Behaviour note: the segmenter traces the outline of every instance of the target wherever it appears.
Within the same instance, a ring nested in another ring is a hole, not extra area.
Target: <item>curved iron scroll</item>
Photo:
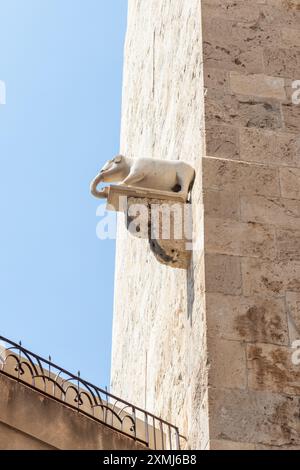
[[[107,391],[96,386],[82,379],[79,372],[76,376],[50,361],[51,357],[47,360],[24,348],[21,343],[18,344],[0,335],[0,373],[7,375],[59,401],[96,420],[125,434],[130,437],[143,443],[152,449],[179,450],[180,446],[179,431],[177,427],[158,417],[115,396]]]

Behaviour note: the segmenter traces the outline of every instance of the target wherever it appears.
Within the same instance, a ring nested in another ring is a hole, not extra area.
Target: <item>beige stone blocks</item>
[[[278,260],[300,260],[300,230],[276,229],[276,241],[278,252]]]
[[[290,260],[279,262],[276,263],[252,258],[244,258],[242,261],[243,291],[245,295],[261,295],[275,297],[283,297],[287,291],[300,292],[300,261]]]
[[[212,157],[224,158],[249,162],[282,166],[300,167],[300,134],[275,130],[261,129],[253,127],[238,127],[237,125],[219,124],[209,124],[206,129],[205,138],[206,136],[206,155]]]
[[[284,48],[272,47],[268,47],[264,49],[264,54],[265,72],[269,75],[280,77],[287,78],[287,77],[297,79],[300,75],[300,47]]]
[[[300,135],[270,130],[263,130],[252,128],[240,128],[239,140],[240,148],[240,158],[244,161],[283,166],[300,166]]]
[[[272,130],[278,130],[283,128],[283,121],[280,103],[276,100],[268,98],[251,97],[240,95],[225,95],[209,89],[205,100],[206,112],[206,124],[210,126],[217,124],[222,124],[240,127],[254,128]]]
[[[251,73],[262,73],[264,68],[263,61],[263,50],[256,50],[257,38],[257,33],[243,24],[218,17],[207,15],[203,17],[204,50],[203,48],[205,64],[210,67],[213,67],[225,70],[233,70]],[[267,44],[270,42],[265,34],[264,38]]]
[[[250,389],[257,390],[271,391],[279,393],[284,393],[299,396],[300,388],[300,369],[299,365],[294,365],[292,359],[293,349],[288,347],[279,346],[271,344],[257,343],[247,345],[248,385]]]
[[[261,165],[250,164],[242,162],[237,162],[212,158],[203,158],[203,185],[204,189],[214,189],[230,191],[234,192],[258,194],[272,196],[280,195],[279,177],[277,169]]]
[[[288,328],[285,301],[283,298],[275,298],[267,299],[263,296],[237,296],[212,293],[207,293],[206,299],[208,330],[208,334],[214,338],[218,338],[236,341],[247,342],[263,342],[284,345],[289,345]],[[296,307],[295,300],[291,297],[291,310],[295,311]],[[300,325],[300,315],[299,317],[299,327]]]
[[[236,221],[207,217],[205,220],[205,248],[208,253],[217,253],[238,256],[247,256],[261,258],[276,259],[275,232],[274,228],[255,223],[245,223]]]
[[[256,448],[255,444],[238,442],[231,441],[225,440],[219,439],[221,440],[215,440],[215,439],[210,441],[210,450],[218,450],[222,451],[233,450],[255,450]]]
[[[283,28],[281,32],[282,34],[282,42],[288,46],[292,47],[296,46],[300,47],[300,27],[299,29],[289,28]]]
[[[292,446],[300,445],[300,426],[299,413],[300,401],[299,397],[289,396],[284,394],[267,391],[245,390],[211,389],[210,394],[210,436],[212,440],[222,439],[232,441],[246,443],[251,443],[268,446]]]
[[[289,132],[298,133],[299,136],[300,130],[300,105],[295,105],[291,103],[287,103],[289,104],[283,104],[282,106],[282,110],[284,125],[285,130]]]
[[[204,87],[211,90],[214,89],[228,93],[229,91],[229,73],[228,71],[215,68],[206,67],[204,71]]]
[[[240,218],[240,202],[239,195],[240,194],[228,191],[213,190],[205,189],[203,195],[203,199],[204,209],[205,215],[213,217],[219,217],[228,219],[239,220]]]
[[[210,16],[225,18],[230,20],[234,19],[240,22],[250,23],[251,24],[259,19],[260,9],[259,2],[255,2],[255,0],[239,0],[235,1],[229,0],[202,0],[202,7],[206,13],[207,17],[212,17]]]
[[[239,159],[239,135],[238,130],[236,127],[225,125],[212,125],[206,127],[205,137],[206,139],[206,155],[216,157],[232,159]]]
[[[256,195],[241,195],[241,219],[246,222],[250,221],[265,224],[276,225],[276,227],[287,228],[294,230],[295,229],[300,230],[300,201],[295,199],[273,198]]]
[[[241,271],[240,260],[238,257],[215,254],[208,254],[205,258],[205,274],[206,292],[217,292],[234,295],[240,295],[242,292]]]
[[[208,380],[208,386],[222,388],[246,389],[247,385],[246,354],[246,350],[245,345],[237,341],[231,341],[210,337],[208,340],[208,350],[209,352],[208,359],[210,366]]]
[[[289,324],[290,344],[295,340],[300,340],[300,293],[294,292],[286,292],[286,299],[288,318]]]
[[[300,168],[280,168],[280,172],[281,192],[283,197],[293,199],[300,199]]]
[[[286,98],[285,85],[285,80],[281,78],[269,76],[262,74],[257,74],[245,75],[235,72],[230,72],[230,88],[233,93],[237,94],[270,98],[278,99],[279,100],[283,100]]]

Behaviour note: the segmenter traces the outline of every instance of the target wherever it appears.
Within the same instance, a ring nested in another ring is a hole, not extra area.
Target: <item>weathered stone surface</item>
[[[204,71],[204,86],[207,90],[206,93],[208,97],[209,95],[210,90],[214,89],[219,90],[223,90],[224,94],[229,92],[229,72],[218,69],[206,67]]]
[[[260,8],[259,2],[256,2],[252,0],[239,0],[235,1],[231,0],[202,0],[202,6],[205,13],[208,17],[216,16],[226,18],[230,20],[234,19],[240,22],[250,23],[258,21],[259,18]]]
[[[282,37],[283,43],[284,43],[288,46],[294,47],[295,46],[299,46],[300,48],[300,29],[288,28],[283,28],[281,32],[282,32]]]
[[[234,296],[212,293],[206,294],[206,300],[208,335],[214,338],[221,338],[231,340],[251,342],[266,342],[287,345],[289,342],[285,303],[283,299],[268,299],[258,296],[254,297]]]
[[[300,168],[281,168],[280,171],[281,195],[284,197],[292,199],[300,199]]]
[[[275,263],[254,259],[248,259],[246,258],[242,260],[243,286],[243,292],[247,295],[269,295],[275,297],[280,297],[284,296],[286,291],[291,291],[300,292],[300,261],[296,261],[292,260]]]
[[[292,78],[297,79],[300,75],[300,47],[286,48],[287,49],[280,48],[268,47],[264,49],[264,57],[265,69],[267,74],[285,78]]]
[[[243,221],[248,222],[250,221],[265,224],[273,224],[279,227],[294,229],[300,229],[300,204],[299,200],[294,200],[279,198],[270,198],[259,196],[246,195],[248,196],[241,196],[241,217]]]
[[[294,134],[271,131],[244,128],[240,128],[240,156],[241,160],[255,162],[265,164],[271,164],[296,166],[300,166],[300,135]]]
[[[252,389],[279,392],[299,396],[300,388],[300,369],[299,365],[294,365],[292,361],[292,355],[293,351],[290,347],[277,346],[268,344],[258,343],[254,345],[250,344],[247,347],[248,387]]]
[[[280,104],[277,100],[273,100],[265,98],[251,97],[218,93],[213,90],[208,93],[205,101],[206,105],[206,120],[209,125],[216,124],[236,125],[240,127],[255,128],[274,130],[282,129],[283,123]],[[296,118],[288,115],[288,112],[298,114],[293,110],[286,110],[287,117],[285,117],[285,123],[288,130],[298,131],[299,125],[297,128]]]
[[[230,70],[246,71],[250,73],[259,73],[263,72],[263,49],[258,47],[262,44],[269,44],[271,40],[270,35],[263,30],[259,36],[256,31],[243,24],[218,17],[208,16],[204,16],[203,24],[204,46],[204,60],[206,66]]]
[[[300,446],[296,445],[293,445],[292,443],[289,445],[278,446],[268,445],[257,445],[255,446],[255,450],[259,450],[264,451],[268,450],[275,451],[285,451],[300,450]]]
[[[225,220],[218,218],[206,217],[205,222],[205,245],[207,253],[217,253],[230,255],[256,257],[273,259],[276,257],[275,236],[275,229],[255,223],[246,223],[229,220]]]
[[[300,260],[300,230],[277,230],[277,234],[276,238],[277,240],[278,254],[278,258],[281,260]]]
[[[287,310],[288,314],[289,325],[290,339],[290,343],[296,340],[300,340],[300,293],[292,292],[287,292],[286,295]]]
[[[241,282],[242,284],[241,275],[240,261],[238,257],[214,254],[209,254],[205,256],[206,277],[205,275],[206,289],[207,292],[220,292],[226,294],[238,295],[241,294]]]
[[[298,133],[300,132],[300,105],[296,105],[292,103],[287,103],[289,104],[283,104],[282,106],[282,110],[284,126],[286,130],[291,132]]]
[[[255,444],[239,442],[235,442],[226,440],[219,439],[221,440],[212,440],[210,444],[210,450],[218,450],[222,451],[222,450],[226,451],[233,450],[255,450],[256,448]]]
[[[241,350],[248,341],[288,346],[289,342],[286,306],[287,288],[299,295],[298,282],[300,272],[294,256],[294,240],[280,235],[276,259],[263,259],[273,253],[264,235],[285,229],[300,230],[300,200],[282,197],[280,190],[279,166],[299,167],[300,106],[291,105],[291,81],[300,78],[282,74],[280,62],[274,51],[286,49],[290,57],[298,46],[287,43],[296,32],[283,32],[284,29],[299,29],[300,13],[294,0],[149,0],[145,8],[140,0],[130,0],[128,32],[125,53],[123,116],[121,151],[132,156],[147,155],[159,158],[182,159],[196,166],[197,175],[192,196],[195,232],[199,243],[187,273],[175,272],[152,261],[143,241],[118,240],[112,374],[112,389],[154,412],[179,425],[182,433],[188,437],[191,448],[209,448],[223,443],[234,448],[299,448],[299,400],[285,394],[243,389]],[[206,239],[211,239],[216,250],[227,248],[230,255],[207,253]],[[258,238],[248,222],[265,225]],[[204,238],[204,228],[211,217],[225,220],[212,223]],[[234,370],[233,381],[238,390],[230,389],[230,368]],[[297,58],[295,64],[288,64],[289,71],[297,71]],[[216,385],[208,388],[208,373]],[[294,259],[279,259],[288,252]],[[222,369],[229,371],[222,384]],[[233,89],[229,88],[229,74],[233,77]],[[264,53],[267,60],[267,71],[263,59]],[[228,354],[231,364],[224,363]],[[219,228],[224,235],[214,233]],[[240,267],[243,263],[243,280]]]
[[[205,132],[206,142],[206,155],[216,157],[234,159],[239,159],[239,141],[238,130],[231,126],[223,126],[213,125],[207,127]]]
[[[221,191],[205,190],[203,195],[203,199],[205,215],[214,217],[227,218],[237,220],[239,220],[240,216],[240,206],[239,195],[235,193],[227,191]]]
[[[266,166],[231,161],[212,158],[203,158],[203,185],[204,189],[214,189],[232,191],[243,193],[262,194],[264,195],[275,196],[280,194],[279,179],[277,169],[270,168]]]
[[[218,389],[212,389],[210,405],[211,426],[210,431],[212,440],[221,439],[239,441],[265,445],[269,446],[274,445],[280,446],[289,445],[300,445],[300,421],[299,416],[300,398],[296,397],[261,391],[250,391]]]
[[[191,268],[186,272],[161,265],[152,255],[146,241],[135,239],[122,233],[123,221],[118,228],[112,358],[112,391],[144,408],[156,413],[180,427],[181,434],[188,437],[190,446],[195,449],[207,445],[209,438],[205,420],[208,415],[206,406],[200,413],[206,391],[206,368],[204,296],[204,258],[200,251],[194,251]],[[203,145],[204,109],[201,13],[201,1],[150,0],[145,3],[138,0],[130,0],[125,55],[121,143],[121,153],[137,158],[141,155],[159,158],[185,160],[196,168],[197,174],[193,194],[195,236],[203,239],[201,157]]]
[[[300,19],[299,0],[267,0],[262,3],[261,8],[262,16],[262,26],[265,27],[271,25],[279,27],[294,27],[298,28],[299,26]]]
[[[208,347],[209,353],[208,358],[210,366],[208,381],[208,386],[226,388],[245,389],[247,385],[246,358],[245,345],[237,341],[220,340],[219,338],[214,338],[210,337],[208,340]]]
[[[284,100],[286,97],[285,86],[285,82],[283,78],[274,77],[261,74],[244,75],[236,72],[230,72],[230,88],[233,93],[244,95],[248,95],[261,97],[272,98],[280,100]]]

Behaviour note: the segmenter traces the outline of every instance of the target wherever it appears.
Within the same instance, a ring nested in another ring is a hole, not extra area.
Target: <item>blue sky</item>
[[[42,355],[50,354],[55,362],[72,371],[80,370],[83,377],[101,386],[109,385],[113,296],[115,241],[98,241],[96,234],[98,201],[89,195],[89,183],[106,160],[119,151],[119,144],[123,54],[127,7],[127,0],[0,0],[0,79],[6,82],[6,105],[0,106],[0,203],[1,219],[0,242],[0,334],[17,341],[21,339],[25,346]]]

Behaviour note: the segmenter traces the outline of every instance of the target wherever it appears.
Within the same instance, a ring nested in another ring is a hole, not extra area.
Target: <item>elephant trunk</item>
[[[91,194],[95,197],[101,199],[106,198],[107,196],[107,192],[105,189],[100,191],[97,188],[100,183],[103,179],[103,175],[101,173],[97,175],[91,183],[90,188]]]

